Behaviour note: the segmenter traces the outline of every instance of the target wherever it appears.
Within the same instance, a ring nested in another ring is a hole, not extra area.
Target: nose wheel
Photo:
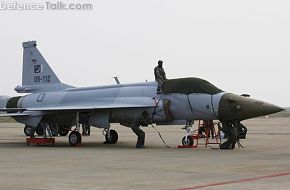
[[[194,143],[193,137],[191,136],[184,136],[182,140],[182,145],[185,146],[192,146]]]
[[[183,128],[181,129],[184,129],[186,131],[185,135],[182,140],[182,145],[185,146],[191,146],[195,143],[194,142],[192,134],[193,135],[192,125],[193,125],[192,121],[189,120],[186,122],[186,126]]]

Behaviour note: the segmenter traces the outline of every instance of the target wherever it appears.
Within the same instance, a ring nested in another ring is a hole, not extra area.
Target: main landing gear
[[[75,130],[72,131],[69,135],[69,142],[71,146],[75,146],[79,144],[81,144],[82,140],[82,136],[80,132],[79,133],[80,129],[79,118],[79,114],[77,111],[76,116],[76,126]],[[106,128],[105,130],[104,128],[103,135],[105,136],[105,140],[104,144],[116,144],[118,140],[118,133],[114,130],[110,130],[110,128]]]
[[[114,130],[104,129],[103,134],[105,136],[105,140],[104,144],[116,144],[118,140],[118,133]],[[71,146],[75,146],[79,144],[81,144],[82,140],[82,137],[80,132],[76,130],[72,131],[69,135],[69,142]]]
[[[103,135],[105,136],[105,140],[104,144],[116,144],[118,140],[118,134],[115,130],[105,129],[104,128]]]
[[[69,142],[71,146],[76,146],[77,144],[81,144],[82,140],[82,137],[80,133],[76,130],[74,131],[72,131],[69,135]]]
[[[81,144],[82,140],[82,137],[79,131],[80,131],[79,115],[79,112],[76,112],[76,126],[75,130],[72,131],[69,135],[69,142],[71,146],[75,146],[79,144]]]

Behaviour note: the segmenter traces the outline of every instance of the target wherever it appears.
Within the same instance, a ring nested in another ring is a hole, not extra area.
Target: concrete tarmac
[[[224,150],[205,148],[201,138],[199,148],[192,149],[165,148],[158,135],[151,127],[145,128],[146,136],[146,149],[135,149],[136,137],[130,129],[116,125],[112,126],[119,132],[119,142],[114,145],[102,145],[104,139],[100,129],[92,129],[91,136],[83,138],[83,146],[70,148],[67,137],[57,137],[55,146],[44,145],[40,146],[32,145],[27,147],[23,130],[23,125],[17,124],[0,124],[0,189],[7,190],[22,189],[34,190],[38,189],[45,190],[78,190],[82,189],[97,190],[128,190],[132,189],[147,190],[171,189],[175,190],[196,189],[205,189],[214,190],[219,189],[228,190],[233,189],[237,190],[252,189],[290,189],[290,118],[258,118],[243,122],[248,128],[248,139],[240,141],[245,148],[230,150]],[[175,147],[180,143],[185,131],[179,129],[183,126],[156,126],[169,146]]]

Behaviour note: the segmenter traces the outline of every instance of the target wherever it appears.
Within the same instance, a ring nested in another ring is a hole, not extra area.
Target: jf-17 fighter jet
[[[195,120],[219,120],[222,124],[222,129],[227,135],[227,140],[220,146],[225,149],[233,149],[238,140],[237,133],[238,126],[242,120],[275,113],[284,110],[278,106],[250,98],[237,95],[231,93],[227,93],[205,80],[198,78],[188,78],[170,79],[165,81],[162,86],[162,93],[157,95],[157,88],[158,84],[155,82],[146,82],[130,84],[121,84],[91,87],[86,87],[78,88],[62,83],[45,60],[37,48],[36,41],[23,42],[23,62],[22,85],[15,88],[18,93],[27,93],[27,95],[14,97],[1,96],[0,103],[2,113],[0,117],[12,117],[18,122],[24,124],[26,129],[30,128],[35,129],[40,125],[44,126],[57,125],[60,134],[66,135],[73,128],[69,135],[69,143],[74,146],[82,142],[82,137],[80,133],[80,124],[84,124],[104,129],[105,142],[109,144],[115,144],[118,140],[118,133],[114,130],[110,130],[110,123],[116,123],[131,128],[138,137],[136,147],[141,149],[144,145],[145,139],[145,134],[139,127],[153,124],[162,125],[186,124],[191,123]]]

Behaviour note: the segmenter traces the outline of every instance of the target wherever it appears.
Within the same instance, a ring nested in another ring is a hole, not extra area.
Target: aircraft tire
[[[186,141],[186,137],[184,136],[182,140],[182,144],[185,146],[192,146],[194,144],[194,140],[193,140],[192,136],[188,136]]]
[[[69,136],[69,142],[71,146],[76,146],[77,144],[81,144],[82,139],[81,134],[77,131],[72,131]]]
[[[116,144],[118,140],[118,133],[114,130],[110,130],[110,136],[108,136],[108,132],[105,137],[106,139],[106,143],[109,144]]]
[[[24,130],[24,134],[27,136],[31,136],[31,134],[33,131],[33,130],[31,126],[25,125]]]
[[[67,136],[69,132],[69,131],[65,126],[63,127],[59,127],[58,134],[61,136]]]
[[[40,124],[37,128],[36,126],[36,134],[39,136],[43,136],[44,134],[44,133],[43,129],[41,125]]]

